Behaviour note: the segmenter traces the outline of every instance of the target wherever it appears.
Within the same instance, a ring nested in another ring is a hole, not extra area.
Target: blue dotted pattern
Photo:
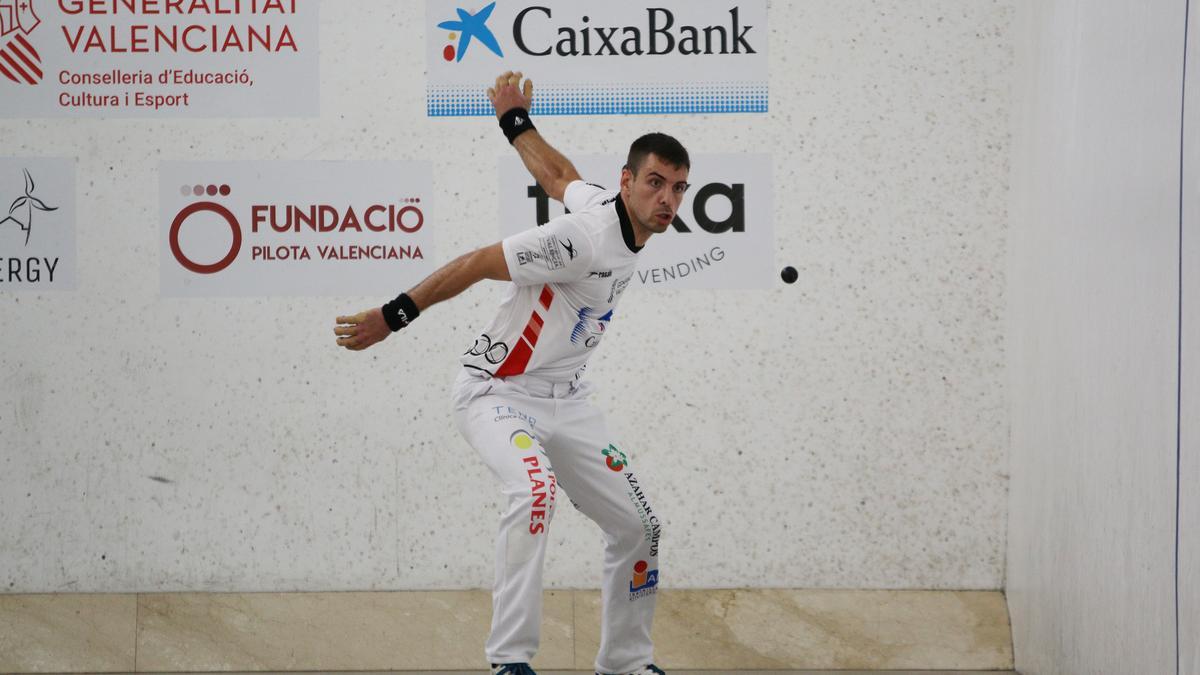
[[[768,111],[767,85],[762,83],[714,83],[701,85],[659,85],[637,84],[584,87],[563,86],[540,88],[536,91],[532,115],[636,114],[753,113],[764,113]],[[427,88],[427,116],[432,117],[493,116],[493,110],[483,88],[462,86],[454,87],[441,86]]]

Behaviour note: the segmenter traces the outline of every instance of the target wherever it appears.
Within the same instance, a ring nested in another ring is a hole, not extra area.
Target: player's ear
[[[626,165],[622,170],[620,181],[620,187],[622,191],[624,191],[631,187],[633,181],[634,175]]]

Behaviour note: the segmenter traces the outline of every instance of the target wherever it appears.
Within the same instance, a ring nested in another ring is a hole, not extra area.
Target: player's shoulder
[[[568,184],[564,192],[563,202],[567,209],[573,212],[580,213],[611,206],[616,200],[618,192],[614,190],[610,190],[602,185],[581,180],[575,180]]]
[[[609,227],[611,218],[606,217],[604,208],[591,208],[585,210],[568,212],[553,218],[539,229],[549,231],[557,236],[582,236],[590,241],[595,242],[602,240],[606,231]]]
[[[608,229],[610,219],[606,217],[603,209],[593,208],[580,211],[570,211],[552,218],[546,223],[536,229],[547,235],[552,235],[558,239],[571,238],[586,240],[588,244],[584,247],[589,250],[594,248],[594,244],[603,240]]]

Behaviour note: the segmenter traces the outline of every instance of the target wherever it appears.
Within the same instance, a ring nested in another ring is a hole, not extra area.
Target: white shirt
[[[544,224],[504,239],[502,245],[512,283],[508,286],[497,313],[461,360],[464,366],[499,377],[526,374],[557,383],[577,378],[610,325],[616,305],[636,271],[638,250],[628,215],[618,192],[576,180],[566,187],[563,202],[569,212]]]

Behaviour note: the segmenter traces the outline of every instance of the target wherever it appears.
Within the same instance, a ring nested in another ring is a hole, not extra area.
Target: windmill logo
[[[17,224],[26,234],[25,244],[27,247],[31,233],[34,211],[55,211],[59,207],[51,207],[32,195],[35,188],[35,184],[28,170],[24,170],[26,187],[24,196],[19,197],[13,202],[8,211],[8,215],[0,221],[0,227],[11,221]]]
[[[34,11],[33,0],[0,0],[0,68],[0,74],[15,83],[35,85],[42,80],[41,57],[26,38],[42,23]]]

